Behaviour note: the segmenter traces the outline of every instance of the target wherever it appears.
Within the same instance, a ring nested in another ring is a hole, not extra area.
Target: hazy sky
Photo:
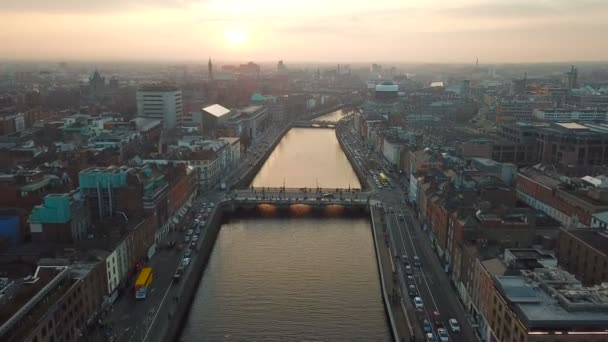
[[[608,0],[301,0],[0,0],[0,58],[24,58],[41,60],[68,59],[83,59],[204,60],[209,56],[215,59],[269,61],[281,59],[287,61],[328,61],[473,62],[478,56],[481,62],[524,62],[606,60],[608,55]]]

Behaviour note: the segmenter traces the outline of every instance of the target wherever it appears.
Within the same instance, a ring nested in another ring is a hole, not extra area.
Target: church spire
[[[208,65],[208,74],[209,80],[213,80],[213,65],[210,57],[209,56]]]

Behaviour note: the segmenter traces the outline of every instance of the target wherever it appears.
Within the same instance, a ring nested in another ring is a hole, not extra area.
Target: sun
[[[227,42],[231,45],[238,46],[238,45],[242,45],[247,39],[247,37],[245,33],[242,29],[236,28],[231,28],[233,29],[226,30],[224,33],[224,37]]]

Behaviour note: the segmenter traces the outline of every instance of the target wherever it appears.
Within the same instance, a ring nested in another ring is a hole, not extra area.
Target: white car
[[[429,342],[435,342],[437,341],[433,333],[426,333],[426,341]]]
[[[189,265],[191,259],[187,257],[183,258],[182,262],[182,266],[185,267]]]
[[[424,307],[424,305],[422,299],[419,297],[414,297],[414,302],[416,310],[417,309],[423,309]]]
[[[443,342],[448,342],[450,341],[449,336],[446,329],[442,328],[440,328],[437,330],[437,334],[438,336],[440,341]]]
[[[214,208],[215,204],[212,202],[209,203],[209,208]]]
[[[194,242],[198,241],[198,237],[196,234],[194,237],[193,235],[192,241]]]
[[[451,332],[460,332],[461,329],[459,324],[457,320],[453,318],[450,318],[448,322],[451,330],[453,331]]]

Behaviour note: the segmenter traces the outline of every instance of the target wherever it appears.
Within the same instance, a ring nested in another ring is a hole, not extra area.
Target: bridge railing
[[[246,189],[238,190],[239,191],[246,191],[259,193],[266,192],[274,192],[297,193],[309,193],[314,194],[321,193],[319,194],[332,193],[359,193],[363,191],[358,188],[326,188],[322,187],[314,188],[300,187],[302,188],[278,187],[250,187]]]

